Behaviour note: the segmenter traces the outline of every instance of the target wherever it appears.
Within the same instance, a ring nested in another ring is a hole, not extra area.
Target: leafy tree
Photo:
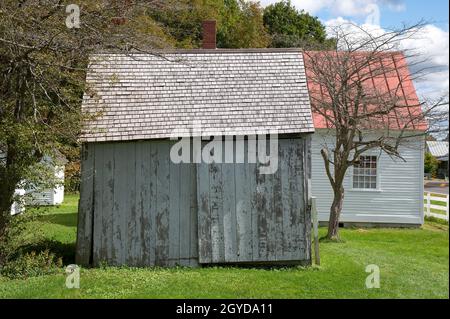
[[[296,47],[311,48],[318,44],[323,48],[324,43],[329,48],[334,47],[334,41],[327,39],[324,25],[316,18],[303,11],[299,11],[291,4],[290,0],[284,0],[268,6],[264,10],[263,22],[272,37],[271,47]]]
[[[149,14],[152,18],[163,26],[176,41],[175,46],[181,48],[196,48],[201,47],[202,37],[202,28],[201,26],[203,21],[212,19],[217,21],[217,46],[221,48],[240,48],[265,47],[271,42],[263,24],[263,11],[258,2],[239,0],[168,0],[169,6],[149,12]]]
[[[424,168],[424,172],[428,174],[431,174],[432,177],[436,177],[437,172],[438,170],[439,162],[431,153],[427,152],[425,153]]]
[[[224,5],[223,0],[165,0],[166,6],[161,7],[157,7],[147,13],[150,17],[166,30],[175,41],[175,46],[179,48],[195,48],[201,46],[202,34],[202,21],[209,19],[217,20],[219,24],[221,20],[219,13],[222,9]]]
[[[256,48],[267,47],[270,43],[270,38],[263,23],[263,11],[259,4],[260,3],[242,0],[224,0],[224,7],[221,12],[221,24],[219,25],[217,39],[219,48]]]
[[[42,170],[36,169],[44,156],[56,157],[57,150],[63,145],[75,145],[83,117],[80,108],[83,92],[95,94],[85,87],[85,77],[89,54],[99,50],[148,50],[170,46],[170,38],[158,24],[144,13],[157,5],[154,1],[134,1],[132,5],[130,1],[105,1],[85,0],[80,7],[80,26],[69,28],[65,23],[68,15],[64,1],[58,0],[45,1],[35,0],[22,1],[10,0],[1,0],[0,5],[0,241],[3,246],[12,230],[10,208],[14,200],[14,193],[17,186],[25,181],[46,180],[45,176],[41,176]],[[6,261],[0,248],[0,265]]]

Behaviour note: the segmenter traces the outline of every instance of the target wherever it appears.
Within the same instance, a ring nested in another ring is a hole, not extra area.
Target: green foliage
[[[327,40],[325,28],[323,24],[315,17],[313,17],[303,11],[296,10],[289,0],[284,0],[268,6],[264,9],[264,24],[272,37],[271,47],[292,47],[315,48],[319,47],[326,48],[334,48],[334,40]]]
[[[201,47],[202,37],[202,22],[205,20],[217,20],[217,46],[220,48],[252,48],[267,47],[270,41],[269,37],[263,24],[263,11],[259,3],[251,1],[235,0],[169,0],[166,7],[149,12],[150,17],[161,25],[176,42],[175,46],[181,48],[197,48]]]
[[[42,1],[36,0],[25,1],[3,0],[0,4],[0,198],[0,244],[9,241],[13,218],[10,214],[10,208],[14,200],[14,193],[17,186],[25,182],[34,186],[50,187],[55,185],[56,180],[52,180],[48,163],[56,161],[61,150],[68,145],[76,148],[82,121],[88,115],[81,112],[81,104],[83,93],[96,94],[84,85],[89,55],[100,50],[119,50],[124,51],[135,49],[150,51],[156,48],[170,47],[174,42],[159,25],[145,13],[160,5],[153,2],[135,0],[132,4],[125,4],[120,1],[107,1],[85,0],[81,7],[80,28],[68,28],[65,23],[67,17],[66,8],[59,0]],[[69,189],[77,189],[77,167],[68,167],[73,170],[69,176]],[[0,266],[5,262],[5,252],[0,251]],[[46,158],[47,164],[41,163]]]
[[[11,230],[8,234],[7,240],[0,242],[0,252],[3,252],[5,261],[4,266],[0,266],[0,275],[10,278],[27,278],[35,276],[58,273],[62,272],[61,265],[74,263],[75,240],[76,224],[77,220],[76,213],[77,209],[78,195],[66,195],[65,201],[62,206],[56,207],[41,208],[35,207],[27,207],[26,214],[22,214],[14,217],[11,222]]]
[[[10,262],[18,258],[21,253],[21,248],[33,242],[39,241],[43,235],[43,231],[35,223],[44,212],[36,210],[28,212],[25,214],[16,215],[8,221],[8,231],[4,233],[0,242],[0,268],[4,265],[6,265]]]
[[[223,5],[223,0],[166,0],[166,6],[157,8],[146,13],[163,28],[175,41],[175,46],[179,48],[195,48],[201,46],[201,41],[202,21],[209,19],[217,20],[220,24],[220,19],[219,13]]]
[[[81,167],[80,160],[81,148],[79,145],[67,144],[62,146],[61,151],[67,161],[65,165],[64,187],[65,193],[70,193],[79,192],[80,188],[81,176]]]
[[[431,177],[436,177],[438,169],[439,163],[439,162],[431,153],[427,152],[425,154],[424,168],[424,172],[433,176]]]
[[[62,265],[62,259],[57,257],[48,250],[39,253],[33,252],[22,255],[9,262],[4,266],[0,268],[0,275],[13,279],[25,279],[31,277],[60,273]]]
[[[223,9],[221,11],[221,23],[218,28],[218,32],[217,37],[218,47],[225,48],[263,48],[268,46],[270,42],[270,38],[263,24],[263,11],[259,4],[251,1],[237,0],[225,0]]]

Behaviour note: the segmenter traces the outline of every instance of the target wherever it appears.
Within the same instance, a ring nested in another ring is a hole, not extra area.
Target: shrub
[[[439,163],[437,159],[430,154],[432,153],[427,152],[425,155],[424,169],[425,173],[431,174],[432,177],[436,177]]]
[[[47,274],[53,274],[59,272],[62,266],[62,259],[57,257],[48,250],[36,253],[34,252],[26,253],[10,261],[0,268],[0,274],[11,279],[24,279],[29,277],[46,275]]]

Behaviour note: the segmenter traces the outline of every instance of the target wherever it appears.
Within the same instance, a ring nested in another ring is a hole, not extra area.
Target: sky
[[[401,27],[403,23],[412,25],[423,19],[427,24],[417,36],[401,43],[405,50],[411,49],[420,54],[429,70],[421,79],[415,81],[416,89],[420,98],[432,100],[448,94],[449,88],[449,0],[443,0],[315,0],[291,0],[292,4],[299,10],[304,10],[312,15],[317,17],[327,26],[351,22],[376,32],[383,32]],[[260,0],[261,4],[265,6],[279,0]]]

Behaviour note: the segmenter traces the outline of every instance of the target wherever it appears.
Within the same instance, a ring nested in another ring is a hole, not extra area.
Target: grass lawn
[[[332,243],[322,242],[320,246],[322,266],[305,268],[265,269],[247,269],[223,267],[189,269],[185,268],[164,269],[158,268],[115,268],[83,269],[81,273],[81,289],[66,289],[63,269],[60,274],[29,278],[25,280],[13,280],[0,277],[0,298],[449,298],[449,243],[448,226],[435,223],[428,223],[421,229],[342,229],[343,243]],[[69,263],[73,261],[76,226],[77,196],[66,196],[66,202],[58,208],[52,208],[37,222],[44,229],[47,239],[53,242],[55,251],[63,255],[65,262]],[[370,264],[377,264],[380,269],[381,287],[377,289],[365,289],[365,267]],[[325,234],[325,229],[321,229],[321,233]]]

